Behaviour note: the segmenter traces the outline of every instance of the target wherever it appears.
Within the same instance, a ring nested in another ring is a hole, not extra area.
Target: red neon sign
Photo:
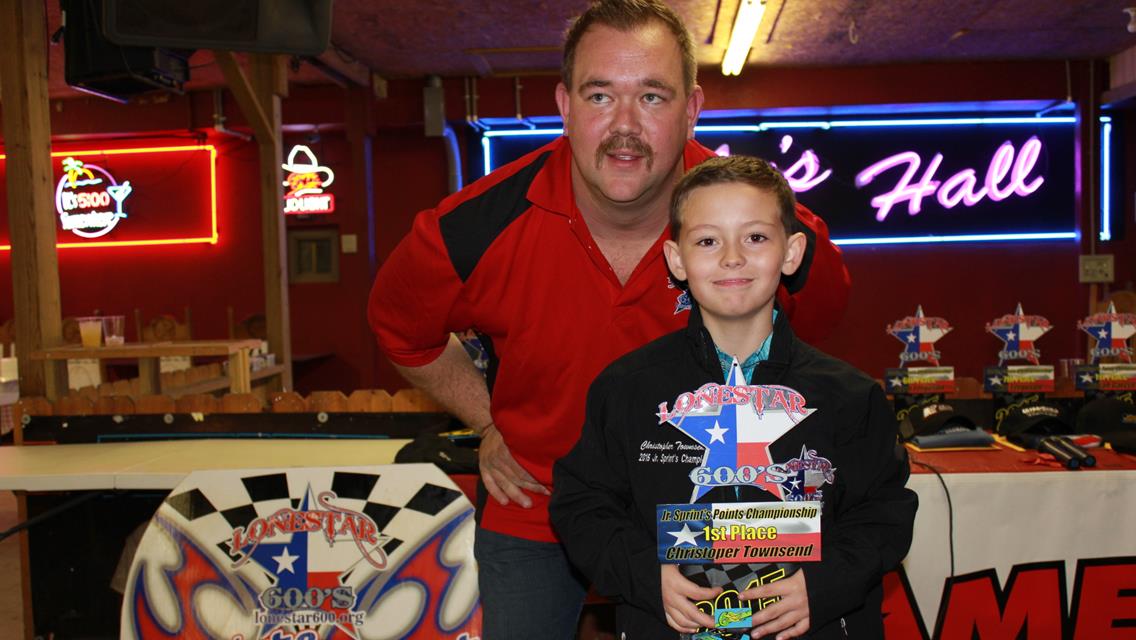
[[[81,162],[71,164],[112,168],[111,174],[130,180],[130,226],[120,225],[90,241],[75,241],[75,233],[57,226],[58,240],[56,248],[147,246],[190,244],[217,244],[219,237],[217,226],[217,203],[216,148],[211,145],[188,145],[52,152],[53,166],[58,173],[63,164],[55,159],[70,158]],[[11,245],[3,238],[0,251],[11,250]],[[0,200],[0,211],[7,215],[5,198]],[[61,173],[55,181],[67,181],[67,173]],[[5,166],[6,154],[0,154],[0,168]],[[0,189],[6,189],[6,180],[0,179]],[[6,223],[0,229],[7,231]]]

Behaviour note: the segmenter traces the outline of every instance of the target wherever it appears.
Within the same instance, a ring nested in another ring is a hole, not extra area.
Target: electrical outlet
[[[340,237],[341,243],[341,252],[345,254],[352,254],[357,252],[357,236],[354,234],[345,234]]]
[[[1114,281],[1114,256],[1110,254],[1108,255],[1081,255],[1079,262],[1079,283],[1110,283]]]

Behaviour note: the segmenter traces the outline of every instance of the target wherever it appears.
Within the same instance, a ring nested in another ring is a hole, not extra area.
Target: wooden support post
[[[60,291],[56,250],[56,219],[53,202],[49,106],[47,87],[47,55],[45,8],[43,0],[11,0],[0,3],[0,42],[5,43],[5,52],[0,57],[0,101],[3,105],[3,131],[7,165],[7,183],[14,305],[16,326],[16,352],[20,362],[20,395],[25,396],[44,395],[55,398],[67,391],[66,362],[32,361],[29,353],[62,343]]]
[[[253,128],[259,152],[259,183],[261,210],[264,284],[265,288],[265,314],[269,347],[279,364],[283,365],[283,373],[268,384],[270,391],[292,390],[292,369],[286,235],[282,209],[283,201],[281,98],[287,96],[286,60],[284,56],[264,54],[248,54],[248,73],[242,70],[232,52],[214,51],[214,55],[243,113]]]
[[[270,384],[269,391],[289,390],[293,389],[286,228],[282,209],[283,203],[283,159],[281,125],[281,97],[287,95],[287,80],[284,56],[261,54],[250,54],[250,84],[273,132],[271,139],[257,139],[260,159],[260,176],[263,264],[265,284],[265,312],[269,349],[284,368],[279,384]]]
[[[362,230],[365,234],[363,245],[366,251],[369,281],[374,279],[378,267],[376,246],[377,238],[377,223],[375,217],[373,167],[373,140],[377,130],[371,93],[368,87],[352,87],[347,90],[345,98],[346,130],[350,150],[352,171],[354,178],[348,195],[351,201],[360,207],[366,223]],[[363,382],[365,387],[375,387],[378,383],[378,368],[379,356],[376,342],[367,339],[369,358]],[[359,306],[355,321],[363,335],[369,335],[370,329],[366,320],[366,296],[358,296]]]

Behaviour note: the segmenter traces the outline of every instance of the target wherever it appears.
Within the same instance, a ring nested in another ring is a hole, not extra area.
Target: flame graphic
[[[141,560],[135,568],[136,576],[133,592],[127,596],[133,599],[128,617],[133,627],[134,635],[138,640],[162,640],[179,638],[183,640],[223,640],[205,630],[200,622],[203,612],[198,611],[194,599],[198,590],[207,586],[217,587],[231,596],[236,613],[250,614],[253,604],[249,597],[243,597],[238,585],[191,539],[173,523],[159,515],[155,517],[157,522],[172,538],[183,561],[179,566],[163,570],[178,607],[176,628],[169,629],[155,616],[145,582],[147,563]],[[255,598],[255,594],[248,585],[243,585],[250,597]]]

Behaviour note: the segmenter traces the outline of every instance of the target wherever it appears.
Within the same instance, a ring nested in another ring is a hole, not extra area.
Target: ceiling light
[[[765,0],[741,0],[726,51],[722,61],[722,74],[727,75],[739,75],[748,58],[754,40],[766,8]]]

